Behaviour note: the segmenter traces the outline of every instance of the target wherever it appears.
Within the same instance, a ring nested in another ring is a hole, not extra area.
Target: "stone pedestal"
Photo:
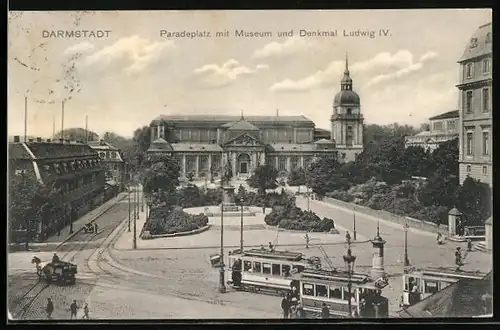
[[[229,185],[225,186],[222,187],[223,191],[223,196],[222,207],[223,211],[238,211],[238,207],[235,203],[235,195],[234,193],[235,187]]]

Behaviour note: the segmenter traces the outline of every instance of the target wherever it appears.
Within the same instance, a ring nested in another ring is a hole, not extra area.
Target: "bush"
[[[326,218],[320,219],[313,211],[304,211],[294,205],[289,205],[294,199],[288,199],[284,205],[275,205],[271,213],[265,216],[265,223],[272,226],[278,226],[284,229],[317,232],[328,232],[334,228],[334,220]]]
[[[170,211],[166,209],[155,209],[151,211],[150,218],[145,222],[144,230],[149,230],[152,235],[169,234],[190,231],[204,227],[208,224],[208,217],[203,214],[193,215],[185,213],[181,207],[177,207]]]
[[[448,210],[447,206],[428,206],[426,207],[420,208],[411,214],[410,216],[417,219],[426,221],[431,222],[437,224],[447,224]]]

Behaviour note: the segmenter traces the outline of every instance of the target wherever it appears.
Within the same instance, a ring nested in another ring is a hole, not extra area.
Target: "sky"
[[[27,99],[27,118],[28,136],[49,137],[62,128],[62,104],[64,100],[64,127],[84,127],[88,116],[88,128],[100,134],[108,131],[130,137],[135,129],[147,125],[158,115],[200,114],[267,115],[302,115],[314,121],[318,128],[329,129],[333,98],[339,90],[347,53],[353,88],[361,97],[361,111],[367,124],[406,124],[418,126],[434,115],[456,109],[458,104],[457,88],[459,69],[458,61],[471,37],[480,25],[490,22],[493,14],[489,9],[438,10],[374,10],[228,11],[34,12],[10,12],[8,30],[8,132],[10,136],[24,134],[25,95]],[[251,32],[270,32],[259,36],[237,35],[236,31]],[[337,35],[313,36],[316,31],[336,31]],[[216,32],[228,31],[229,36],[217,36]]]

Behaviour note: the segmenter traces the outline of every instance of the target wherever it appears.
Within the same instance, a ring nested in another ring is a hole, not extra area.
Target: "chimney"
[[[15,143],[19,143],[20,141],[20,136],[16,136],[18,135],[14,136],[14,141]]]
[[[51,141],[51,139],[47,139],[47,142],[50,143]]]
[[[28,140],[30,143],[34,142],[34,139],[30,139]]]
[[[42,138],[41,137],[37,137],[37,142],[40,142],[38,143],[42,142]]]

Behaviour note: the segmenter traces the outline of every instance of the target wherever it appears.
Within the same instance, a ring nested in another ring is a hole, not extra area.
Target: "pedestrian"
[[[72,304],[70,305],[71,317],[70,317],[71,319],[75,318],[76,320],[77,316],[77,312],[78,306],[77,308],[76,300],[73,300]]]
[[[281,303],[281,307],[283,311],[283,317],[284,319],[288,319],[289,318],[290,306],[290,302],[287,296],[284,295],[282,300]]]
[[[297,306],[295,304],[291,304],[290,311],[290,318],[292,319],[296,319],[297,317]]]
[[[305,313],[302,305],[300,301],[299,301],[297,305],[297,317],[298,319],[302,319],[305,318]]]
[[[306,231],[305,237],[306,245],[306,249],[310,248],[309,247],[309,241],[310,241],[308,233]]]
[[[98,227],[97,223],[94,223],[94,229],[96,235],[98,232]]]
[[[81,318],[85,319],[89,319],[89,310],[88,305],[86,302],[83,311],[84,309],[84,316]]]
[[[269,248],[272,252],[273,251],[273,247],[274,248],[272,243],[270,241],[269,243]]]
[[[52,314],[54,310],[53,302],[52,302],[51,298],[48,298],[47,300],[47,304],[46,309],[47,317],[48,319],[52,319]]]
[[[351,238],[349,231],[346,231],[346,242],[348,242],[352,239]]]
[[[55,252],[52,259],[52,263],[58,263],[60,260],[57,254]]]
[[[470,252],[472,251],[472,243],[470,238],[468,238],[467,241],[467,251]]]
[[[455,262],[457,266],[457,271],[462,265],[462,259],[460,247],[457,247],[455,254]]]
[[[330,318],[330,312],[328,307],[325,302],[323,302],[322,307],[321,318],[326,319]]]

